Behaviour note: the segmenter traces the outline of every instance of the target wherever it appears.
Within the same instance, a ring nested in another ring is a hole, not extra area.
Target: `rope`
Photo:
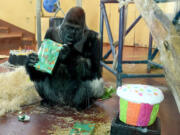
[[[119,9],[123,7],[123,6],[127,7],[127,5],[131,2],[133,2],[133,0],[118,0],[119,2]]]

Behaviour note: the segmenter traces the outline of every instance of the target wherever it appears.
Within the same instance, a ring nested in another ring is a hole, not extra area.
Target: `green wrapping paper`
[[[58,58],[60,51],[63,47],[63,45],[55,42],[51,40],[47,39],[45,39],[42,43],[38,53],[39,62],[34,65],[34,66],[37,70],[51,74],[52,74],[53,69]]]
[[[70,135],[92,135],[95,127],[95,124],[93,123],[82,123],[76,122],[73,127],[69,134]]]

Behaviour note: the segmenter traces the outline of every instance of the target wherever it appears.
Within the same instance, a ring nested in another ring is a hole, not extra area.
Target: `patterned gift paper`
[[[76,122],[73,127],[69,134],[70,135],[92,135],[95,127],[95,124],[93,123],[82,123]]]
[[[62,48],[62,44],[60,44],[48,39],[45,39],[42,43],[38,53],[39,60],[40,61],[33,66],[38,70],[43,71],[41,72],[46,72],[50,74],[52,73],[54,67],[56,62],[59,55],[59,53]]]
[[[118,87],[117,91],[117,95],[122,98],[135,103],[145,103],[150,104],[152,105],[157,104],[163,101],[164,97],[163,94],[160,89],[157,88],[152,86],[147,85],[135,84],[129,84],[125,85],[121,86],[123,87]]]

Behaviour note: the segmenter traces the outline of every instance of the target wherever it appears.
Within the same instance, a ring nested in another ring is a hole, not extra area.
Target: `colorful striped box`
[[[159,104],[164,98],[163,94],[160,89],[150,86],[145,85],[133,84],[129,84],[118,88],[117,93],[117,94],[120,98],[120,103],[119,101],[120,106],[120,110],[119,117],[121,121],[127,124],[135,126],[149,126],[153,124],[156,119],[157,114],[159,110]]]

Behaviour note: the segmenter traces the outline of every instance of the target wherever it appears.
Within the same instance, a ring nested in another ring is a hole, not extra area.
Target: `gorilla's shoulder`
[[[88,30],[89,35],[93,35],[97,36],[98,34],[99,33],[93,30],[88,29],[87,32]]]
[[[45,35],[44,39],[50,39],[56,42],[60,42],[59,35],[58,29],[59,31],[58,27],[49,27]]]
[[[99,39],[99,33],[93,30],[88,30],[90,29],[87,30],[88,34],[88,38],[91,40]]]

